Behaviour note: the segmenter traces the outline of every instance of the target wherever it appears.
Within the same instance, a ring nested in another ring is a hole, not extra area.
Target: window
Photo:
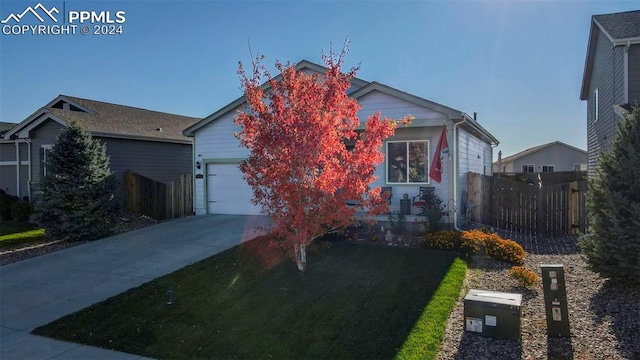
[[[594,92],[594,122],[598,120],[599,116],[598,99],[598,88],[596,88]]]
[[[42,144],[40,154],[41,152],[41,167],[40,165],[41,171],[41,175],[42,177],[46,176],[46,165],[48,152],[51,150],[52,145],[43,145]]]
[[[555,170],[555,165],[543,165],[542,168],[542,172],[554,172]]]
[[[532,164],[526,164],[522,165],[522,172],[525,173],[533,173],[534,171],[534,165]]]
[[[578,171],[582,171],[582,164],[574,164],[573,167],[573,171],[580,172]]]
[[[407,183],[424,184],[429,182],[428,176],[429,168],[429,141],[391,141],[386,143],[387,177],[387,183]]]

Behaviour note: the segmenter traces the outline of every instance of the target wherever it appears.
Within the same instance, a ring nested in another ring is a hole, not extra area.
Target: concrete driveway
[[[235,246],[262,233],[261,227],[268,226],[268,217],[258,216],[209,215],[172,220],[145,228],[0,267],[0,359],[141,359],[138,355],[125,354],[79,344],[64,342],[29,334],[35,328],[72,313],[166,274]]]

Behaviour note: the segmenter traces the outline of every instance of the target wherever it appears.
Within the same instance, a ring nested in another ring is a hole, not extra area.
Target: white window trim
[[[51,144],[47,144],[45,145],[41,145],[41,148],[44,149],[43,157],[42,162],[40,165],[43,169],[43,177],[46,176],[46,166],[47,152],[51,150],[52,146]]]
[[[429,174],[431,165],[430,150],[430,140],[424,139],[408,139],[406,140],[393,140],[385,142],[385,159],[384,163],[385,171],[385,184],[390,185],[403,185],[407,186],[420,185],[426,185],[430,184],[430,178]],[[408,179],[409,159],[408,154],[406,159],[407,163],[407,182],[389,182],[389,170],[388,143],[409,143],[411,142],[425,142],[427,151],[427,175],[426,173],[427,182],[409,182]]]
[[[599,117],[599,100],[598,89],[597,87],[594,91],[594,122],[598,121]]]
[[[546,165],[541,165],[541,169],[540,167],[541,172],[545,172],[544,169],[544,167],[553,167],[553,171],[550,172],[556,172],[555,169],[555,164],[544,164]],[[549,172],[548,170],[547,172]]]
[[[534,170],[530,172],[533,173],[535,172],[535,164],[522,164],[521,167],[521,172],[525,173],[524,168],[525,167],[531,167],[531,169]]]
[[[573,166],[573,171],[582,171],[582,165],[584,164],[580,163],[574,163]],[[576,170],[576,166],[577,166],[579,170]]]

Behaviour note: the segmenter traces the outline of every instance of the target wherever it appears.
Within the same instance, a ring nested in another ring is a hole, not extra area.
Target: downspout
[[[464,113],[461,113],[461,117],[462,121],[454,124],[453,129],[453,146],[454,150],[453,167],[453,199],[454,203],[453,214],[453,225],[455,230],[462,231],[458,226],[457,199],[457,193],[458,173],[459,169],[458,168],[459,156],[457,127],[462,124],[466,122],[466,118]]]
[[[30,140],[31,139],[24,139],[28,146],[27,156],[28,160],[28,191],[29,201],[33,201],[31,185],[32,181],[32,165],[31,156],[32,144]]]
[[[196,189],[196,183],[197,169],[198,171],[196,164],[196,141],[195,134],[192,138],[192,173],[192,208],[192,214],[195,215],[196,213],[196,195],[195,197]],[[204,167],[204,164],[200,165]]]
[[[495,149],[499,144],[492,143],[490,146],[491,148],[491,165],[490,170],[491,168],[491,172],[490,176],[493,176],[494,171],[493,170],[493,149]],[[500,170],[499,167],[497,172],[500,173]]]
[[[20,198],[21,198],[20,193],[20,173],[21,167],[20,152],[19,140],[14,140],[15,149],[16,153],[15,157],[16,161],[16,195]]]
[[[629,69],[628,54],[631,44],[628,40],[624,46],[623,53],[623,103],[626,104],[629,102],[628,90],[629,84]]]

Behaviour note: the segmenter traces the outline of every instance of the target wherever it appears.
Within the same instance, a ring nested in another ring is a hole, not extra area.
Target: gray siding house
[[[374,169],[377,179],[371,186],[389,187],[391,191],[391,211],[399,211],[404,193],[409,199],[418,196],[422,187],[430,187],[443,200],[447,208],[446,222],[456,224],[457,219],[464,214],[462,205],[466,196],[467,173],[471,171],[491,175],[492,149],[499,141],[472,117],[461,111],[391,87],[380,83],[353,78],[347,94],[358,101],[361,108],[358,114],[362,126],[369,116],[380,110],[382,116],[395,119],[410,115],[415,117],[409,126],[398,128],[394,135],[386,140],[381,150],[385,155],[385,161]],[[261,208],[252,204],[253,193],[237,166],[250,154],[247,149],[239,146],[239,142],[233,134],[242,130],[234,123],[234,117],[245,105],[245,98],[241,97],[190,127],[184,130],[184,135],[194,138],[194,210],[196,215],[213,214],[261,214]],[[448,155],[442,155],[442,180],[437,182],[427,176],[434,156],[437,152],[437,141],[444,131],[448,140]],[[304,60],[296,64],[296,69],[302,72],[323,74],[327,71],[323,66]],[[420,148],[424,155],[425,162],[412,161],[413,153],[408,151],[410,146]],[[414,206],[410,212],[415,214],[422,210]],[[407,176],[407,168],[418,177]]]
[[[4,133],[0,141],[1,165],[0,188],[8,193],[23,197],[32,195],[32,191],[46,171],[46,155],[60,131],[71,122],[76,122],[105,144],[110,161],[111,170],[116,174],[120,183],[117,195],[120,200],[124,199],[125,171],[130,170],[157,181],[166,182],[174,180],[182,174],[192,173],[192,139],[182,135],[183,129],[196,123],[199,119],[63,95],[59,96]]]
[[[587,166],[587,160],[588,156],[586,151],[558,141],[553,142],[533,147],[504,158],[499,157],[499,160],[493,163],[495,173],[515,173],[528,172],[532,173],[547,172],[585,171]]]
[[[626,12],[598,15],[592,17],[583,77],[580,99],[588,102],[587,117],[588,143],[588,169],[591,176],[598,163],[598,156],[601,150],[608,150],[615,131],[615,122],[630,111],[632,105],[640,101],[640,10]]]

